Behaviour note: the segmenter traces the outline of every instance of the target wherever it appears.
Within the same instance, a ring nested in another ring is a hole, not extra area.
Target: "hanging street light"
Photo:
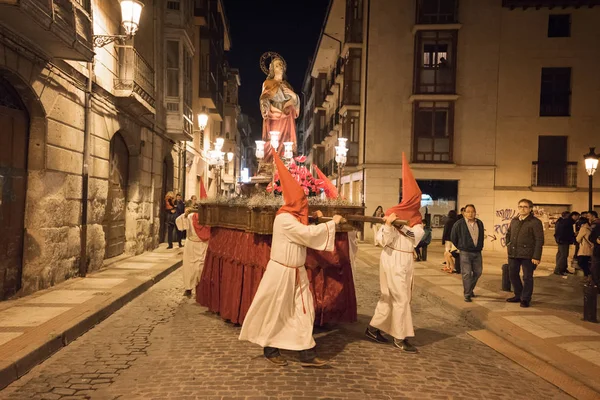
[[[595,153],[595,147],[590,147],[590,151],[582,157],[584,157],[585,167],[589,177],[588,207],[588,210],[591,211],[593,210],[593,176],[597,169],[599,160],[599,155]]]
[[[93,35],[93,43],[95,48],[101,48],[108,44],[116,41],[121,43],[128,39],[132,38],[135,35],[139,28],[139,24],[144,3],[139,0],[120,0],[121,16],[122,25],[125,31],[126,35]]]
[[[203,108],[202,112],[197,116],[199,129],[200,129],[201,133],[204,133],[204,131],[206,128],[208,121],[208,116]]]

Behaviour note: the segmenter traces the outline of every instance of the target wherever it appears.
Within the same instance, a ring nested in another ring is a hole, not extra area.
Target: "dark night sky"
[[[266,51],[274,51],[283,56],[287,64],[287,77],[295,92],[299,94],[309,62],[315,50],[329,0],[300,0],[296,1],[250,0],[223,0],[227,17],[229,21],[232,46],[227,56],[231,67],[239,68],[242,82],[239,93],[240,103],[243,112],[261,121],[258,101],[265,76],[259,65],[260,56]],[[260,136],[259,132],[253,132],[253,136]]]

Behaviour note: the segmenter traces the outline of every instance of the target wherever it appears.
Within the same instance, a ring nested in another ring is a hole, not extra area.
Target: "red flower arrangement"
[[[323,180],[319,179],[315,179],[308,169],[303,165],[297,165],[295,161],[292,160],[288,165],[288,169],[293,176],[303,189],[307,196],[311,197],[320,195],[321,191],[325,186]],[[269,184],[266,189],[269,193],[274,192],[277,196],[282,194],[278,171],[274,171],[274,185]],[[299,156],[294,159],[299,163],[304,163],[306,160],[306,156]]]

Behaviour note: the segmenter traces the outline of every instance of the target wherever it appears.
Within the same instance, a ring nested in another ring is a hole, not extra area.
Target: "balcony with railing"
[[[416,19],[417,24],[447,24],[456,23],[458,20],[458,0],[417,0]]]
[[[531,187],[545,187],[568,188],[577,188],[577,162],[564,162],[542,161],[533,161],[532,164]]]
[[[165,14],[166,30],[170,31],[174,29],[186,32],[189,39],[193,38],[193,14],[194,0],[168,0],[166,3],[166,10]]]
[[[83,61],[91,61],[94,55],[92,41],[92,25],[90,15],[90,0],[0,0],[0,24],[5,25],[13,31],[37,46],[50,57],[64,59]]]
[[[139,114],[155,113],[155,103],[154,70],[150,65],[137,51],[133,46],[115,46],[118,50],[119,60],[117,78],[114,79],[114,94],[122,105],[128,108],[133,112]]]

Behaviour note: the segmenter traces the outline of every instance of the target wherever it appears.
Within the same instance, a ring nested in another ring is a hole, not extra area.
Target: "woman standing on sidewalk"
[[[588,215],[593,216],[590,214],[586,213],[586,217],[580,217],[580,221],[585,218],[585,221],[581,221],[579,227],[579,231],[577,236],[576,241],[579,246],[577,257],[578,266],[582,269],[586,278],[588,278],[590,274],[590,266],[591,258],[593,251],[593,243],[590,241],[591,227],[589,220]]]
[[[442,240],[442,245],[445,245],[444,258],[447,266],[442,269],[445,272],[452,273],[455,269],[455,259],[452,254],[453,248],[453,244],[450,237],[454,224],[456,223],[458,219],[457,212],[454,210],[450,210],[445,224],[443,229]]]

